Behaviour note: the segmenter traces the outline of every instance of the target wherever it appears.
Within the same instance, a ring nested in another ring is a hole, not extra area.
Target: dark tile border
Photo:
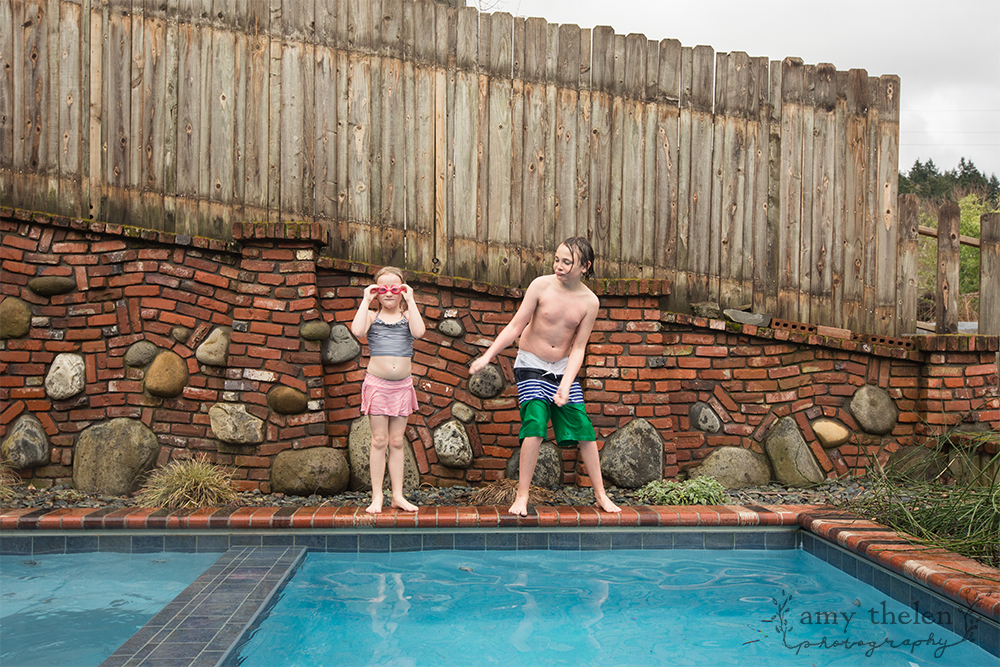
[[[950,620],[950,624],[944,623],[945,627],[960,636],[965,636],[968,631],[970,641],[992,655],[1000,657],[1000,624],[967,608],[963,607],[917,583],[913,582],[882,566],[828,541],[822,537],[803,531],[801,549],[853,577],[873,587],[893,599],[921,614],[930,613],[933,617]]]

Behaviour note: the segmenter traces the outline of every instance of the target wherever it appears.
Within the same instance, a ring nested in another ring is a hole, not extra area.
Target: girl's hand
[[[363,294],[365,304],[370,304],[377,296],[378,285],[372,284],[364,289]]]
[[[413,290],[406,283],[400,286],[402,296],[408,305],[415,305]]]

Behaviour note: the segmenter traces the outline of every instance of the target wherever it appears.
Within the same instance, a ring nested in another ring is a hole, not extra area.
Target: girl
[[[409,415],[417,409],[418,405],[411,375],[411,359],[413,355],[413,340],[421,338],[426,330],[410,287],[404,283],[402,271],[393,267],[384,267],[375,274],[375,283],[364,289],[364,301],[352,321],[351,330],[356,337],[367,336],[370,358],[362,388],[361,413],[369,415],[371,431],[370,467],[372,486],[372,502],[365,512],[380,513],[383,506],[383,485],[387,451],[392,498],[391,507],[414,513],[418,508],[403,497],[405,430]],[[378,311],[370,310],[370,304],[377,298],[380,307]]]

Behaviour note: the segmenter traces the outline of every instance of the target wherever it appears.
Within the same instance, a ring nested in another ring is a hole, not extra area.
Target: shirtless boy
[[[474,374],[484,369],[497,354],[518,339],[518,351],[514,366],[521,414],[519,476],[517,496],[509,511],[512,515],[526,516],[530,487],[541,444],[547,433],[548,422],[552,420],[557,446],[565,447],[577,444],[591,479],[598,507],[607,512],[621,512],[605,493],[595,432],[584,406],[582,389],[576,379],[584,360],[587,345],[599,308],[599,299],[581,280],[592,273],[594,253],[589,242],[580,236],[565,240],[556,250],[552,275],[541,276],[531,282],[515,315],[484,354],[470,365],[470,371]]]

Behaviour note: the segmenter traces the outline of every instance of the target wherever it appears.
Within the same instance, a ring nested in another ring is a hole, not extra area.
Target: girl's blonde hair
[[[386,266],[381,269],[375,274],[374,279],[376,282],[382,276],[387,274],[391,274],[396,276],[401,280],[399,281],[405,285],[406,281],[401,270],[395,267],[390,266]]]

